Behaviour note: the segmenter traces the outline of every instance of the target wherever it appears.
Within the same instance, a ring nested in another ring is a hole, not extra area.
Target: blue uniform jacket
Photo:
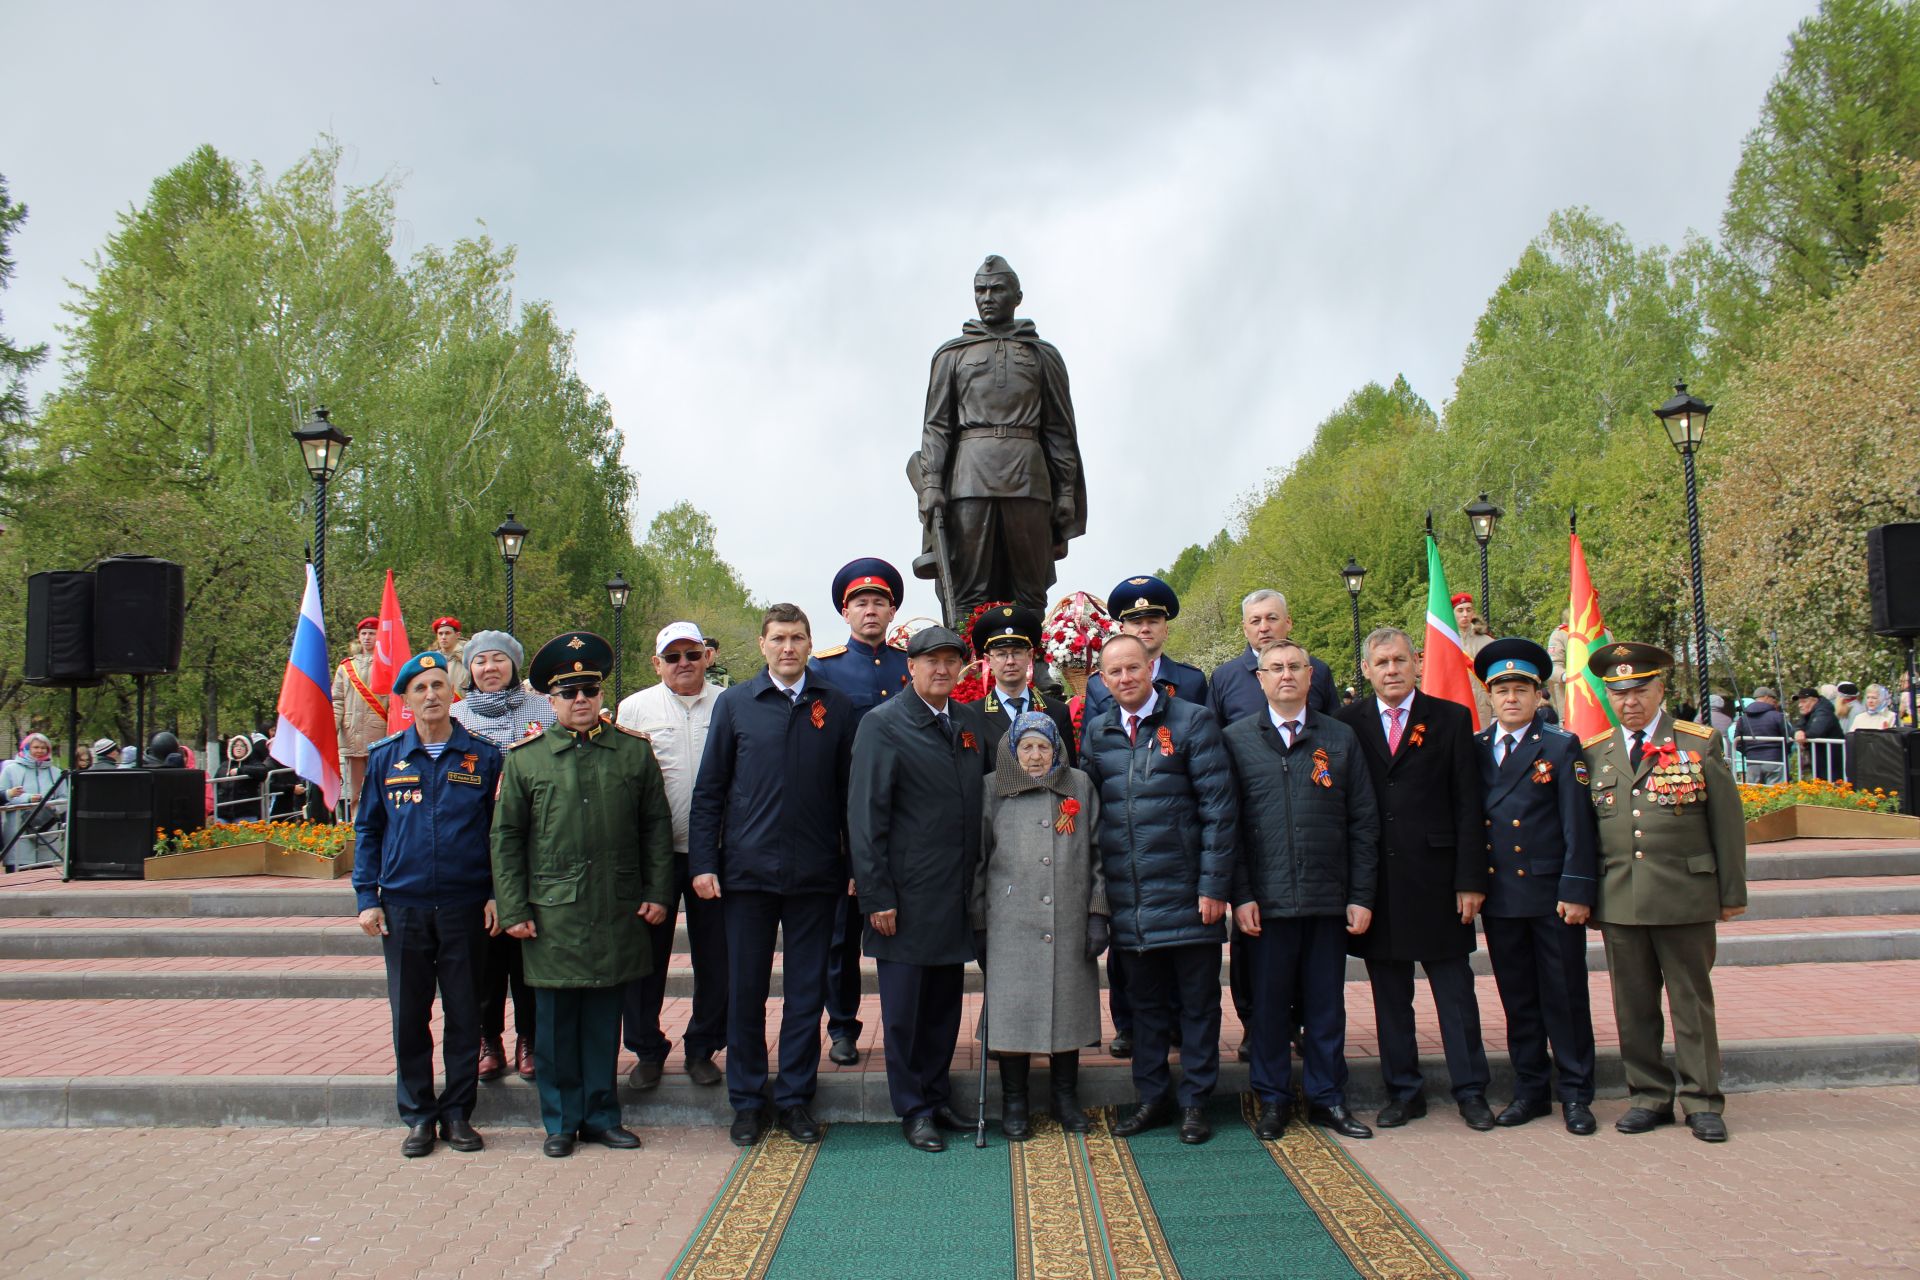
[[[1173,697],[1205,707],[1211,707],[1207,677],[1199,668],[1174,660],[1162,653],[1153,683],[1162,697]],[[1091,718],[1115,704],[1101,675],[1096,671],[1089,677],[1085,698],[1083,724],[1090,723]]]
[[[1210,705],[1223,729],[1255,713],[1264,713],[1269,705],[1255,673],[1258,660],[1250,646],[1246,651],[1216,668],[1209,684]],[[1309,712],[1330,717],[1339,705],[1329,666],[1319,658],[1310,656],[1311,680],[1306,704]]]
[[[689,874],[717,874],[723,892],[844,893],[851,874],[843,852],[850,764],[857,714],[848,696],[827,681],[807,676],[797,704],[791,703],[765,670],[744,684],[728,688],[716,699],[692,797],[689,827]]]
[[[1504,731],[1497,723],[1475,735],[1475,750],[1484,784],[1490,881],[1483,913],[1504,918],[1553,915],[1558,902],[1592,906],[1596,899],[1596,829],[1579,740],[1562,729],[1537,721],[1523,728],[1513,755],[1503,766],[1494,765],[1495,744]]]
[[[833,685],[848,697],[853,705],[856,725],[866,712],[899,695],[907,687],[909,679],[908,663],[904,651],[885,644],[875,647],[850,636],[844,646],[815,653],[809,661],[809,676],[817,675]]]
[[[358,910],[387,905],[443,908],[478,906],[493,897],[490,839],[495,799],[503,763],[501,750],[455,723],[438,760],[431,758],[413,727],[373,743],[368,752],[366,777],[355,817],[355,850],[352,880]]]

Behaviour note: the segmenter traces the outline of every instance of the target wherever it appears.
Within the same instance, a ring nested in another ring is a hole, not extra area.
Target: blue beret
[[[1150,612],[1163,612],[1170,619],[1178,616],[1180,606],[1178,596],[1168,584],[1156,577],[1148,575],[1128,578],[1115,586],[1107,601],[1108,613],[1118,621]]]
[[[895,606],[899,605],[904,592],[904,583],[900,572],[889,563],[876,557],[865,557],[851,561],[840,569],[833,580],[832,593],[836,612],[844,609],[848,595],[864,590],[877,590],[886,592]]]
[[[426,670],[437,669],[447,674],[450,682],[451,675],[446,665],[447,661],[444,655],[430,650],[415,655],[396,672],[392,689],[394,695],[403,695],[410,680],[415,676]]]

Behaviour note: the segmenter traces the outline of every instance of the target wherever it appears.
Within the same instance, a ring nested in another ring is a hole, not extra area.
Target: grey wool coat
[[[971,914],[973,929],[986,931],[986,1048],[1007,1053],[1048,1053],[1079,1049],[1101,1037],[1098,964],[1086,956],[1087,918],[1091,914],[1109,915],[1103,874],[1093,838],[1099,815],[1098,795],[1090,779],[1077,769],[1062,766],[1042,780],[1031,777],[1015,762],[1009,740],[1001,741],[985,804],[980,856],[973,879]],[[1078,802],[1071,834],[1055,830],[1064,800]]]

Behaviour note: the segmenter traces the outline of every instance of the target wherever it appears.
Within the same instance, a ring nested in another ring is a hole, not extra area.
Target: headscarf
[[[996,793],[1003,797],[1015,795],[1033,789],[1047,789],[1062,795],[1071,794],[1073,784],[1064,763],[1058,729],[1044,712],[1027,712],[1018,717],[999,747],[993,783]],[[1034,734],[1044,736],[1054,748],[1053,764],[1048,773],[1038,779],[1027,773],[1017,760],[1017,746],[1020,739]]]
[[[1028,736],[1040,736],[1048,742],[1052,750],[1052,761],[1048,775],[1061,768],[1064,762],[1061,740],[1057,727],[1049,716],[1042,712],[1026,711],[1017,716],[1007,738],[1013,745],[1016,761],[1020,742]]]
[[[48,746],[50,761],[52,746],[51,741],[43,734],[36,731],[30,731],[21,738],[18,750],[18,759],[40,768],[44,764],[32,758],[29,752],[30,745],[36,740]]]

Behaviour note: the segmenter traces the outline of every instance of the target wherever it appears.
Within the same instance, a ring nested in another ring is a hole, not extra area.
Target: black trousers
[[[1042,498],[953,498],[946,504],[946,542],[951,562],[956,616],[962,616],[980,603],[1008,599],[1044,614],[1048,608],[1047,591],[1055,576],[1050,502]]]
[[[1128,977],[1125,953],[1112,946],[1106,956],[1108,983],[1108,1003],[1116,1035],[1132,1037],[1134,1029],[1134,1012]]]
[[[1220,947],[1217,941],[1125,953],[1124,967],[1129,976],[1134,1007],[1134,1052],[1131,1065],[1139,1101],[1143,1104],[1160,1102],[1170,1090],[1169,1049],[1178,1034],[1183,1071],[1178,1096],[1181,1107],[1205,1106],[1218,1081],[1221,1010],[1219,974]]]
[[[486,937],[481,903],[459,908],[385,907],[388,932],[382,939],[396,1063],[396,1097],[399,1115],[411,1127],[444,1118],[471,1117],[477,1093],[479,1039],[479,983]],[[433,1082],[433,1043],[430,1020],[436,989],[442,1003],[444,1088],[436,1099]]]
[[[729,984],[727,999],[727,1078],[730,1100],[735,1110],[757,1110],[764,1104],[768,1080],[765,1018],[777,932],[781,943],[783,986],[778,1075],[773,1100],[778,1109],[810,1104],[815,1093],[820,1055],[820,1016],[826,998],[828,958],[836,920],[836,900],[845,901],[846,894],[781,894],[730,890],[715,904],[724,908]]]
[[[676,887],[662,924],[648,926],[653,970],[648,976],[627,985],[623,1005],[623,1042],[641,1061],[663,1063],[673,1046],[661,1029],[659,1017],[667,984],[679,906],[684,899],[694,982],[692,1009],[684,1040],[686,1058],[709,1057],[727,1045],[728,959],[723,899],[704,900],[692,891],[687,853],[675,852]]]
[[[531,1042],[534,1038],[536,1017],[534,989],[525,982],[522,958],[521,941],[503,933],[486,939],[481,1011],[483,1034],[494,1039],[504,1035],[506,1003],[510,991],[513,1005],[515,1034]]]
[[[889,1095],[895,1113],[904,1119],[924,1116],[951,1102],[950,1070],[961,1021],[963,989],[963,965],[922,966],[881,959],[877,963]]]
[[[1437,1011],[1454,1100],[1484,1096],[1489,1082],[1489,1070],[1483,1046],[1474,980],[1468,956],[1420,962],[1425,971]],[[1389,1097],[1398,1101],[1413,1098],[1423,1091],[1424,1079],[1420,1070],[1414,1018],[1414,961],[1368,958],[1366,965],[1372,990],[1383,1073]]]
[[[1552,1092],[1562,1102],[1592,1103],[1594,1095],[1595,1045],[1591,1017],[1586,957],[1586,927],[1567,924],[1556,915],[1522,917],[1483,917],[1489,953],[1507,1024],[1507,1043],[1515,1074],[1515,1100],[1543,1103],[1550,1098],[1549,1052],[1559,1079]]]
[[[1305,1098],[1312,1106],[1344,1106],[1348,1071],[1345,1059],[1345,1002],[1346,934],[1344,917],[1263,918],[1261,934],[1243,939],[1252,997],[1250,1084],[1261,1101],[1277,1103],[1290,1099],[1292,1039],[1296,1026],[1304,1025],[1301,1039]],[[1296,1009],[1304,1016],[1297,1022]]]
[[[621,1125],[621,1114],[616,1079],[623,988],[616,986],[600,988],[550,988],[542,990],[537,1005],[538,1029],[535,1042],[536,1084],[545,1130],[550,1135],[577,1133],[581,1128],[608,1129]]]
[[[835,906],[834,931],[830,946],[826,1008],[829,1039],[851,1039],[857,1043],[864,1029],[858,1015],[862,994],[861,959],[865,919],[854,896],[842,894]]]

